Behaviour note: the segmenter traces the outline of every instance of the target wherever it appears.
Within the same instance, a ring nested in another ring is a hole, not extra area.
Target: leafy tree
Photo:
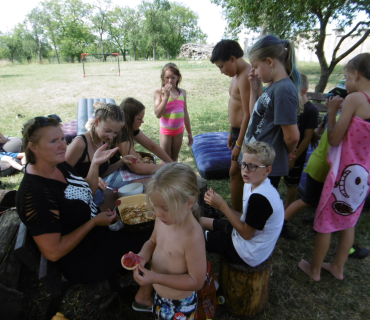
[[[80,62],[81,54],[87,46],[95,41],[96,37],[91,32],[91,26],[88,25],[86,21],[91,14],[92,6],[84,3],[80,0],[65,0],[62,13],[63,19],[61,30],[61,50],[65,55],[70,56],[73,63],[76,56]]]
[[[58,0],[48,0],[50,1],[45,1],[41,3],[42,11],[41,22],[45,32],[45,34],[53,45],[58,64],[60,64],[60,61],[58,52],[58,48],[61,43],[61,35],[63,23],[62,7],[62,3]]]
[[[27,16],[27,19],[31,26],[32,34],[37,43],[38,47],[38,60],[40,64],[41,62],[42,52],[41,37],[43,36],[44,30],[42,24],[42,13],[39,7],[35,7]],[[29,57],[28,60],[30,60]]]
[[[222,6],[227,20],[229,24],[229,30],[236,32],[243,26],[254,31],[260,31],[262,35],[268,32],[273,33],[282,38],[296,39],[300,37],[307,39],[314,49],[320,64],[321,72],[319,81],[315,88],[315,92],[323,92],[327,84],[329,77],[338,63],[346,57],[365,41],[370,33],[370,29],[366,29],[370,26],[370,0],[312,0],[308,1],[304,0],[288,0],[284,1],[266,0],[255,1],[247,0],[210,0],[214,3]],[[350,31],[343,35],[334,50],[329,64],[325,56],[324,48],[327,25],[332,22],[336,22],[339,29],[343,32],[346,27],[352,26]],[[345,47],[345,40],[355,36],[359,40],[351,47]],[[361,12],[366,13],[367,18],[353,26],[353,22]],[[338,52],[342,45],[347,49],[338,56]]]
[[[189,42],[205,42],[207,37],[200,29],[197,25],[198,17],[192,10],[178,3],[171,3],[171,9],[165,13],[165,23],[163,27],[163,36],[159,38],[159,43],[167,52],[168,60],[172,56],[176,56],[179,52],[182,45]]]
[[[153,2],[143,1],[140,6],[140,10],[145,18],[144,23],[144,31],[148,37],[153,49],[153,60],[156,61],[156,47],[159,42],[163,36],[165,28],[167,15],[167,11],[169,11],[171,6],[168,0],[154,0]]]
[[[115,7],[108,15],[108,30],[109,38],[122,54],[124,61],[126,61],[126,53],[130,48],[132,46],[134,50],[135,59],[136,61],[136,50],[138,38],[140,31],[140,24],[141,20],[140,13],[134,9],[127,7]]]
[[[16,57],[17,53],[21,53],[22,47],[22,31],[23,27],[22,24],[18,24],[15,28],[2,35],[1,39],[1,43],[3,48],[3,53],[4,57],[9,59],[10,61],[14,62],[14,61]]]
[[[109,27],[108,26],[108,12],[110,8],[112,3],[111,0],[98,0],[97,4],[94,7],[95,14],[92,15],[92,20],[91,18],[93,29],[94,31],[98,32],[102,50],[102,53],[105,61],[105,51],[103,43],[103,36],[107,31]]]

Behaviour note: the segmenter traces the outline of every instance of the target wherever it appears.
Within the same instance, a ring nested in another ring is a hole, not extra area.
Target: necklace
[[[93,145],[96,150],[99,148],[95,142],[93,136],[92,130],[89,131],[91,139]]]

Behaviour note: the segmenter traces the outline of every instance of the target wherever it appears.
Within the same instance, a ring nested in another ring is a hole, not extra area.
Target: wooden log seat
[[[23,294],[17,290],[21,266],[21,262],[15,254],[13,249],[15,244],[19,221],[18,213],[14,210],[6,210],[0,217],[0,294],[0,319],[15,320],[20,319],[22,311],[22,302]]]
[[[237,315],[241,315],[250,317],[262,312],[266,308],[268,301],[268,294],[271,270],[271,257],[261,264],[255,267],[251,267],[247,265],[241,265],[229,263],[222,256],[220,259],[220,269],[219,276],[221,295],[223,295],[225,299],[225,304]]]

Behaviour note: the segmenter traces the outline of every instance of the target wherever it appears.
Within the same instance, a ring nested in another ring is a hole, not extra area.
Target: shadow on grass
[[[8,78],[19,77],[23,77],[26,75],[22,74],[11,74],[7,75],[0,75],[0,78]]]

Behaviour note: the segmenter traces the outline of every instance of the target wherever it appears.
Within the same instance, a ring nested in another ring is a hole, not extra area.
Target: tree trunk
[[[330,78],[331,71],[328,69],[325,70],[321,69],[321,72],[318,84],[315,87],[315,92],[318,92],[323,93],[325,89],[328,82],[329,76]]]
[[[38,39],[39,45],[39,49],[38,53],[39,57],[39,62],[41,65],[41,42],[40,38]]]
[[[134,61],[136,61],[136,45],[133,46],[134,56]]]
[[[266,23],[263,23],[261,27],[260,37],[262,37],[268,34],[267,33]]]
[[[71,56],[71,62],[74,63],[75,61],[75,56]]]
[[[101,43],[103,58],[105,53],[104,51],[104,47],[102,37],[102,33],[101,36]],[[104,60],[105,62],[105,57]]]
[[[122,53],[123,57],[123,61],[127,61],[126,58],[126,50],[123,50]]]
[[[153,46],[153,61],[156,61],[156,41],[154,41]]]
[[[170,50],[167,49],[167,52],[168,60],[170,60]]]
[[[57,48],[55,44],[54,45],[55,51],[58,63],[59,65],[60,63],[60,62]]]

